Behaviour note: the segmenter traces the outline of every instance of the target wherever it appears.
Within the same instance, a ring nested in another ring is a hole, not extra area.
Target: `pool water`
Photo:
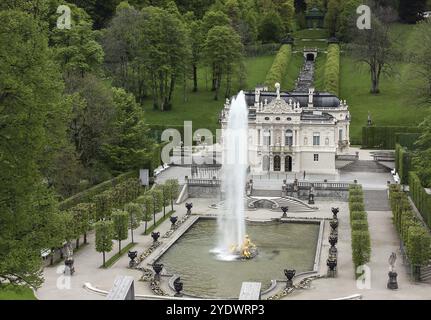
[[[301,223],[297,222],[281,223],[251,223],[247,225],[247,233],[252,241],[258,248],[259,255],[251,260],[223,261],[217,260],[214,254],[210,252],[215,246],[217,242],[216,235],[217,221],[212,219],[199,219],[158,261],[164,264],[165,271],[170,274],[179,274],[184,285],[184,293],[205,297],[238,298],[242,282],[247,281],[262,282],[262,290],[269,288],[272,279],[285,279],[284,269],[295,269],[297,273],[312,270],[314,262],[319,233],[319,223]]]

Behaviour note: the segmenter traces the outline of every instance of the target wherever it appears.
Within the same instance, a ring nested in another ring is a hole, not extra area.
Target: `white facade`
[[[252,174],[259,174],[267,172],[301,172],[327,174],[336,174],[335,162],[336,154],[346,150],[349,146],[349,132],[350,116],[346,102],[340,100],[335,96],[328,93],[317,93],[311,88],[308,93],[280,93],[278,84],[276,92],[270,92],[263,88],[256,88],[254,92],[246,92],[246,96],[249,113],[249,158],[250,170]],[[222,130],[226,128],[230,104],[227,100],[221,115]]]

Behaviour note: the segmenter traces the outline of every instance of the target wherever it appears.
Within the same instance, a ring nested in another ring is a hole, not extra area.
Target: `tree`
[[[130,228],[131,234],[131,238],[133,244],[134,242],[134,237],[133,230],[139,227],[140,223],[142,219],[142,208],[139,204],[135,203],[130,203],[126,205],[125,209],[129,215]]]
[[[419,20],[421,19],[420,14],[421,13],[425,10],[426,6],[426,0],[399,0],[398,12],[400,17],[403,22],[414,24],[415,23]]]
[[[121,253],[121,241],[127,239],[128,229],[129,214],[125,211],[117,209],[114,209],[111,215],[111,218],[113,222],[114,233],[114,237],[113,238],[118,241],[119,247],[119,256]]]
[[[73,223],[76,236],[77,234],[76,244],[76,248],[79,248],[79,237],[84,234],[84,244],[87,243],[87,233],[91,228],[91,224],[94,219],[93,214],[93,203],[81,203],[71,208],[73,209],[70,210],[73,218]]]
[[[169,199],[171,203],[171,211],[174,211],[173,203],[175,202],[179,195],[179,184],[177,179],[167,179],[164,184],[166,187],[168,194]]]
[[[8,282],[14,284],[23,284],[37,288],[42,284],[41,260],[40,256],[41,250],[51,247],[56,240],[48,230],[56,227],[57,202],[52,191],[48,189],[40,170],[46,155],[62,136],[51,135],[50,128],[54,129],[56,133],[64,124],[61,120],[65,115],[64,105],[61,103],[63,87],[61,75],[52,58],[45,31],[36,19],[29,14],[20,11],[6,10],[0,12],[0,168],[0,236],[0,282]]]
[[[351,52],[353,56],[359,62],[365,63],[369,68],[371,79],[371,87],[370,92],[377,95],[380,91],[380,78],[383,73],[390,73],[392,65],[391,64],[394,59],[395,53],[393,49],[393,44],[389,30],[389,25],[381,20],[376,16],[372,15],[372,29],[357,30],[350,46]]]
[[[281,18],[283,22],[283,28],[285,33],[293,31],[294,25],[295,9],[293,0],[285,0],[280,4],[279,9],[279,13]]]
[[[222,80],[224,75],[226,77],[226,97],[230,96],[230,94],[232,83],[232,75],[236,66],[242,61],[243,53],[243,47],[239,36],[231,27],[223,26],[212,28],[209,32],[205,44],[205,59],[208,65],[212,66],[215,79],[215,94],[214,99],[218,100]]]
[[[337,23],[340,12],[340,0],[330,0],[328,1],[327,10],[325,16],[324,25],[326,29],[328,29],[329,33],[331,36],[335,36],[337,31]]]
[[[113,247],[114,227],[113,222],[109,220],[102,220],[95,223],[96,237],[95,239],[96,243],[96,251],[103,253],[103,267],[105,267],[105,253],[111,251]]]
[[[356,13],[357,7],[363,3],[359,0],[347,0],[345,1],[340,1],[340,6],[338,18],[337,23],[337,31],[336,36],[340,39],[347,42],[351,40],[357,35],[353,32],[357,30],[356,22],[358,17]]]
[[[101,42],[105,53],[105,65],[110,74],[113,78],[113,85],[124,88],[127,91],[133,93],[139,103],[143,103],[148,93],[147,83],[148,79],[145,69],[139,55],[139,36],[137,32],[143,14],[130,5],[121,5],[116,9],[116,14],[103,34]]]
[[[113,206],[112,193],[108,190],[94,196],[96,220],[101,220],[106,218],[110,216]]]
[[[144,234],[148,233],[147,232],[147,224],[149,220],[150,220],[154,210],[154,203],[153,199],[150,195],[146,194],[140,197],[135,201],[142,206],[142,211],[143,213],[142,218],[145,222],[145,227]]]
[[[116,110],[114,103],[112,89],[101,80],[94,76],[87,74],[84,78],[72,76],[68,80],[67,92],[73,95],[73,102],[72,117],[69,129],[70,138],[75,148],[81,163],[90,174],[89,178],[93,184],[108,179],[106,169],[103,164],[103,153],[102,146],[110,142],[112,139],[111,133]]]
[[[153,107],[162,111],[171,109],[174,90],[178,79],[184,74],[189,62],[191,53],[190,46],[190,42],[187,31],[182,21],[175,15],[163,9],[154,7],[147,7],[142,10],[144,19],[140,20],[139,30],[141,36],[139,40],[139,49],[140,60],[149,76],[149,81],[152,92],[153,102]]]
[[[65,75],[70,75],[70,73],[78,73],[82,78],[87,72],[94,73],[98,72],[103,60],[104,53],[102,47],[96,40],[96,32],[92,30],[92,22],[90,18],[84,10],[71,4],[71,29],[62,29],[54,27],[52,29],[50,40],[56,59],[59,63]],[[57,21],[58,14],[54,12],[52,19]]]
[[[274,11],[270,11],[265,14],[260,24],[259,33],[259,38],[262,42],[267,43],[276,42],[274,43],[279,43],[284,35],[285,31],[284,29],[283,22],[278,12]]]
[[[123,172],[134,169],[142,168],[148,161],[149,150],[151,150],[154,142],[148,136],[149,129],[144,122],[144,114],[141,107],[137,104],[134,96],[123,89],[119,88],[112,88],[115,111],[115,116],[111,132],[113,139],[108,143],[102,144],[102,149],[105,155],[105,161],[112,172]]]
[[[163,213],[163,217],[165,217],[166,210],[166,206],[169,205],[170,197],[170,190],[169,186],[164,183],[165,184],[158,184],[153,188],[155,188],[161,192],[162,198]]]
[[[197,72],[198,68],[198,64],[201,60],[203,43],[204,43],[204,37],[202,31],[201,21],[194,20],[190,22],[189,26],[190,30],[191,50],[191,60],[193,76],[193,92],[198,92],[198,77]]]
[[[163,198],[162,191],[156,188],[153,188],[146,193],[152,198],[153,202],[153,225],[156,226],[156,213],[162,210],[163,202]]]

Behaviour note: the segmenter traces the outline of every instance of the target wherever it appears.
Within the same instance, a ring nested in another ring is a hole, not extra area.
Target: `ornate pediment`
[[[292,111],[292,105],[290,105],[287,103],[282,99],[277,97],[277,98],[272,100],[270,103],[265,106],[263,111],[266,113],[291,113]]]

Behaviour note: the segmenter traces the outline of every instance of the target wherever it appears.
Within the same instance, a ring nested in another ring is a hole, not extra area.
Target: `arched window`
[[[269,129],[264,129],[263,134],[263,145],[265,146],[269,146],[271,143],[271,133]]]
[[[285,145],[288,146],[292,146],[293,144],[293,131],[289,129],[287,131],[286,129],[285,136]]]

